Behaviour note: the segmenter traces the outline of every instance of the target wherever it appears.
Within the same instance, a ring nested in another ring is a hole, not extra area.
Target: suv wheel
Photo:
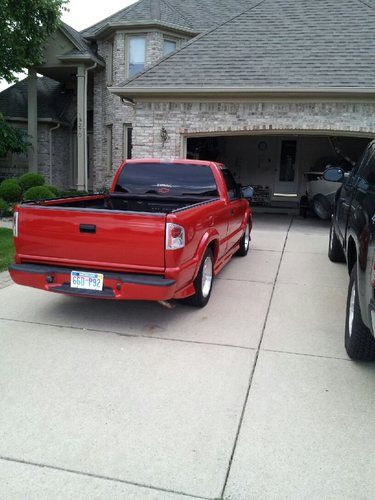
[[[349,357],[354,360],[371,361],[375,360],[375,339],[362,320],[358,296],[357,274],[356,265],[352,268],[348,292],[346,315],[345,336],[345,347]]]
[[[329,246],[328,253],[329,259],[333,262],[345,262],[345,255],[339,240],[336,234],[334,226],[334,219],[332,218],[331,222],[329,240]]]

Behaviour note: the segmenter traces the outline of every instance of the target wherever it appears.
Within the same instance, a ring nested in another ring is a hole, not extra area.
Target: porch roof
[[[139,75],[111,90],[116,94],[131,97],[141,94],[193,93],[198,94],[245,92],[270,93],[274,91],[284,93],[336,92],[357,93],[362,90],[366,93],[374,94],[375,70],[374,60],[375,48],[375,0],[297,0],[260,0],[245,11],[195,39]]]

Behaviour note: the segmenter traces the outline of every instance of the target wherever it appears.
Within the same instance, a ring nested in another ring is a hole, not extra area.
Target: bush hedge
[[[11,207],[4,199],[0,198],[0,217],[8,217],[12,215],[12,211]]]
[[[60,195],[60,190],[54,186],[47,185],[46,187],[56,196],[54,197],[59,197]]]
[[[22,189],[17,179],[8,179],[1,182],[0,187],[0,198],[1,198],[8,202],[15,202],[20,200],[22,193]]]
[[[50,190],[47,186],[37,186],[29,188],[24,194],[23,197],[25,201],[30,201],[46,199],[54,198],[56,196]]]
[[[31,172],[29,172],[19,177],[19,182],[22,188],[23,192],[25,192],[31,188],[34,187],[41,186],[45,184],[45,181],[43,176],[39,174]]]

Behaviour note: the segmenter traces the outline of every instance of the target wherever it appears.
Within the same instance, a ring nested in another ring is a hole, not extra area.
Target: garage
[[[370,140],[370,137],[348,136],[336,136],[301,133],[285,135],[277,134],[227,135],[195,136],[186,138],[186,156],[191,159],[212,160],[224,163],[233,173],[237,181],[243,185],[251,185],[254,189],[254,196],[253,205],[266,209],[295,209],[299,208],[301,197],[312,187],[310,183],[321,179],[319,173],[323,172],[327,165],[340,165],[348,172],[356,162]],[[310,192],[313,197],[316,190]]]

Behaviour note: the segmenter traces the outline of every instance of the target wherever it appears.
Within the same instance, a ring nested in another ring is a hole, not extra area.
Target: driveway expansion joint
[[[277,281],[279,274],[288,239],[288,236],[294,220],[294,216],[292,216],[286,233],[284,243],[276,273],[270,297],[260,339],[258,345],[250,376],[248,387],[243,405],[239,422],[227,470],[225,479],[220,498],[224,499],[225,492],[237,445],[243,422],[247,404],[249,398],[253,380],[257,365],[265,331],[276,286]]]
[[[44,468],[57,471],[64,472],[87,477],[125,484],[132,486],[142,487],[143,488],[161,492],[176,494],[189,498],[193,498],[201,500],[214,500],[211,498],[187,493],[170,489],[148,485],[143,484],[103,475],[82,471],[52,465],[29,461],[25,460],[2,456],[0,454],[0,461],[12,462],[20,464],[32,466],[40,468]]]
[[[173,342],[191,344],[230,348],[244,350],[255,351],[257,347],[252,347],[220,343],[199,341],[184,339],[169,338],[156,336],[146,335],[134,333],[123,333],[110,330],[98,330],[91,328],[87,328],[68,325],[61,325],[31,321],[19,320],[12,318],[6,318],[0,317],[0,321],[4,321],[52,327],[55,328],[76,330],[84,333],[88,332],[100,334],[102,333],[116,335],[121,337],[125,337],[139,339],[147,339]]]

